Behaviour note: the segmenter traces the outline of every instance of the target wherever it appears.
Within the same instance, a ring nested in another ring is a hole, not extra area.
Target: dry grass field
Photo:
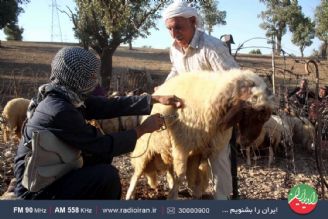
[[[0,103],[0,110],[7,100],[16,96],[31,98],[40,84],[46,83],[49,77],[51,60],[57,51],[64,46],[72,46],[72,44],[23,42],[2,42],[2,46],[0,49],[0,92],[1,96]],[[117,75],[126,73],[129,68],[148,72],[151,76],[155,84],[159,84],[163,82],[171,67],[168,50],[141,48],[130,50],[124,47],[120,47],[115,53],[113,59],[113,67],[112,84],[114,87]],[[304,68],[304,62],[307,60],[287,58],[275,57],[276,88],[280,85],[293,87],[297,84],[300,78],[305,77],[312,81],[311,85],[314,86],[314,74],[307,75]],[[271,56],[263,56],[238,54],[237,60],[241,67],[250,69],[268,78],[271,78],[272,72],[272,63]],[[322,61],[318,63],[320,75],[320,84],[328,84],[328,61]],[[284,69],[288,70],[284,74]]]
[[[47,82],[50,74],[50,64],[53,57],[58,50],[64,46],[69,46],[74,44],[22,42],[1,42],[0,53],[0,112],[7,101],[15,97],[32,98],[36,93],[38,86]],[[296,173],[290,174],[284,157],[277,158],[272,168],[267,168],[265,154],[256,164],[249,167],[245,165],[245,160],[244,156],[239,156],[238,162],[239,194],[242,199],[286,199],[290,186],[301,182],[310,184],[321,191],[318,175],[316,168],[314,154],[298,151],[295,157]],[[113,60],[114,69],[113,70],[112,85],[114,90],[118,76],[128,72],[128,68],[141,70],[150,74],[154,85],[161,84],[170,70],[169,51],[144,48],[137,48],[131,51],[121,46],[114,55]],[[306,59],[296,59],[288,57],[275,57],[276,88],[277,96],[287,88],[295,87],[301,78],[305,77],[309,79],[311,88],[315,88],[315,71],[314,66],[310,66],[311,74],[307,74],[304,67]],[[13,159],[16,148],[15,143],[5,144],[0,133],[0,195],[6,190],[13,173]],[[242,68],[250,69],[263,76],[271,88],[272,63],[271,56],[262,56],[241,54],[237,56],[237,61]],[[160,186],[158,193],[150,189],[146,184],[145,179],[142,179],[138,187],[137,196],[141,199],[163,199],[167,194],[167,185],[164,181]],[[132,171],[128,156],[123,156],[115,159],[114,164],[119,168],[122,180],[123,194],[125,194]],[[328,84],[328,61],[318,61],[320,80],[320,85]],[[181,193],[182,199],[190,197],[185,194]],[[328,197],[326,190],[325,199]],[[320,194],[320,199],[325,198]],[[210,195],[203,198],[211,198]]]

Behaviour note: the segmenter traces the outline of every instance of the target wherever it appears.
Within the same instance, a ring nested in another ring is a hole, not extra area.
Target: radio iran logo
[[[318,200],[318,196],[315,189],[310,186],[306,184],[298,184],[291,189],[288,195],[288,203],[290,207],[295,213],[302,214],[307,214],[313,211],[315,208],[317,204]]]

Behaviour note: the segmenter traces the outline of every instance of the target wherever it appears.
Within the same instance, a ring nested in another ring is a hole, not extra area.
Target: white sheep
[[[92,125],[93,125],[97,128],[104,134],[109,134],[115,132],[128,130],[132,129],[136,127],[140,124],[140,119],[142,119],[138,116],[132,116],[134,115],[130,116],[123,116],[109,119],[97,120],[92,121]],[[118,98],[123,95],[117,91],[114,91],[113,93],[109,95],[109,98]],[[132,96],[135,94],[132,92],[130,92],[125,95],[127,96]],[[140,95],[144,95],[147,93],[144,93]]]
[[[313,145],[315,138],[315,128],[311,122],[310,121],[310,120],[304,117],[295,117],[295,123],[293,131],[293,139],[294,145],[298,148],[302,148],[309,152],[314,150]]]
[[[192,192],[192,196],[196,199],[197,199],[201,198],[202,194],[204,194],[209,184],[209,179],[213,177],[211,175],[210,165],[207,158],[209,156],[202,153],[195,153],[193,152],[189,154],[187,163],[186,176],[188,184],[188,186],[191,190]]]
[[[140,171],[144,170],[143,171],[148,183],[152,189],[157,191],[157,187],[158,183],[157,176],[162,173],[166,173],[166,179],[168,183],[169,188],[172,189],[173,188],[174,180],[173,161],[169,151],[167,151],[161,154],[157,153],[151,154],[147,154],[150,155],[149,159],[147,163],[143,163],[139,162],[135,163],[133,158],[137,158],[142,154],[135,154],[139,152],[142,153],[146,151],[146,148],[141,148],[145,151],[134,151],[133,156],[131,162],[136,165],[141,164],[141,166],[138,166]],[[188,185],[192,192],[195,199],[199,199],[204,192],[207,188],[209,184],[209,180],[211,172],[207,157],[200,153],[199,152],[191,151],[188,157],[186,173]],[[130,185],[129,190],[135,188],[138,179],[140,175],[134,174],[135,179],[131,179],[131,183],[135,183],[134,185]],[[128,196],[127,195],[127,199],[134,198],[134,191],[127,192],[132,194]],[[162,149],[165,150],[165,148]]]
[[[2,117],[4,121],[2,123],[1,128],[3,131],[3,136],[4,142],[8,142],[9,141],[9,137],[17,140],[21,138],[21,131],[22,125],[27,115],[27,109],[30,102],[30,100],[22,98],[15,98],[9,101],[8,101],[4,108],[2,113]]]
[[[131,156],[136,158],[130,160],[135,170],[127,193],[126,199],[133,199],[136,182],[143,172],[147,176],[154,175],[153,168],[149,168],[155,158],[160,159],[169,171],[172,178],[171,188],[168,198],[173,199],[177,199],[178,189],[182,182],[187,171],[187,166],[189,155],[198,155],[203,158],[198,160],[210,159],[212,171],[215,183],[218,179],[218,155],[223,147],[228,144],[232,133],[232,127],[238,124],[241,136],[240,139],[242,143],[249,143],[256,139],[264,123],[269,119],[273,105],[272,96],[268,91],[267,87],[263,80],[257,75],[251,71],[239,70],[235,69],[227,72],[205,73],[207,72],[189,73],[183,74],[171,79],[157,89],[154,95],[175,95],[183,99],[185,106],[181,109],[177,109],[170,106],[155,104],[151,113],[159,113],[163,115],[169,115],[165,119],[167,129],[162,131],[143,135],[138,141],[134,151]],[[201,175],[197,169],[192,169],[190,173],[195,172]],[[199,168],[202,163],[197,163],[192,166]],[[194,188],[197,192],[202,190],[202,188]],[[215,192],[215,198],[218,198],[218,192]],[[213,190],[218,191],[217,184]],[[200,196],[200,193],[194,196]],[[195,179],[199,179],[198,175]]]
[[[132,129],[136,127],[140,124],[140,117],[138,116],[120,116],[122,117],[117,117],[109,119],[95,120],[93,120],[89,123],[94,126],[98,129],[104,134],[108,134],[116,132],[128,130]]]

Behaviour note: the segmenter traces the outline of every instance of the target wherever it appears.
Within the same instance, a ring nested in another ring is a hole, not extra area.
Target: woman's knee
[[[116,168],[110,165],[106,165],[106,168],[105,166],[103,171],[104,179],[104,191],[105,189],[108,193],[104,199],[120,199],[121,195],[121,185],[120,181],[119,172]]]
[[[97,182],[95,186],[94,187],[94,192],[98,191],[102,194],[98,194],[97,197],[99,199],[120,199],[121,193],[121,185],[120,181],[119,172],[116,168],[110,165],[106,164],[103,164],[94,166],[92,173]]]
[[[100,177],[103,182],[108,183],[116,182],[120,182],[119,171],[113,166],[106,164],[100,164],[102,165],[98,165],[94,166],[94,170],[92,172],[96,178]]]

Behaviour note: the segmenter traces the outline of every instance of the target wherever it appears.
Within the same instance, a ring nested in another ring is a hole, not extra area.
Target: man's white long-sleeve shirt
[[[239,68],[239,66],[232,56],[229,53],[229,51],[222,41],[214,37],[210,36],[199,30],[196,30],[192,40],[188,48],[184,50],[175,43],[171,46],[170,53],[170,58],[172,65],[171,71],[168,76],[166,80],[167,80],[181,73],[193,71],[221,71],[228,70],[234,68]]]

